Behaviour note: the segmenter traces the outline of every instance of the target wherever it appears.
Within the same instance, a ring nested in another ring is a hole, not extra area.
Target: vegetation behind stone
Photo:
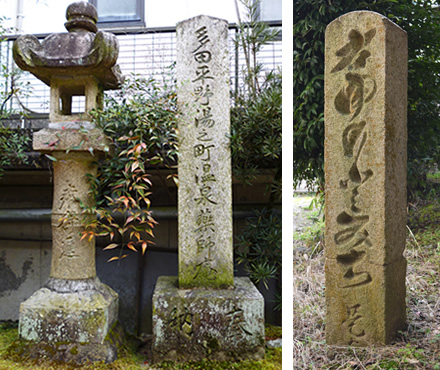
[[[293,113],[294,121],[293,152],[294,176],[296,181],[306,178],[310,182],[315,181],[322,186],[324,171],[323,165],[324,125],[324,34],[326,26],[333,20],[345,13],[357,10],[369,10],[377,12],[387,17],[406,31],[408,36],[408,193],[412,198],[418,194],[426,194],[426,174],[433,164],[440,160],[440,87],[440,14],[437,1],[427,0],[412,1],[374,0],[359,1],[351,0],[332,1],[320,0],[299,0],[294,3],[293,28]]]

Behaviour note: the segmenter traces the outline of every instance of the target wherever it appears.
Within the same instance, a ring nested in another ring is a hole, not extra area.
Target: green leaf
[[[56,160],[58,159],[54,157],[47,154],[44,155],[50,160],[54,162],[58,161]]]

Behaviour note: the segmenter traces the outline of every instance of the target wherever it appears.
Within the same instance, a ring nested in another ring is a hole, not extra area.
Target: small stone
[[[281,348],[282,346],[282,339],[276,339],[274,340],[270,340],[266,342],[266,347],[269,348]]]
[[[50,279],[48,285],[51,289],[45,287],[38,290],[28,299],[20,305],[19,324],[19,333],[20,339],[36,343],[47,343],[43,345],[32,346],[34,352],[44,355],[45,351],[53,351],[57,353],[54,357],[62,361],[70,361],[82,364],[84,356],[91,361],[112,361],[116,358],[118,337],[112,338],[112,332],[117,321],[118,309],[118,297],[115,292],[95,278],[84,281],[73,282]],[[84,346],[90,343],[90,347]],[[87,351],[88,347],[92,352]]]

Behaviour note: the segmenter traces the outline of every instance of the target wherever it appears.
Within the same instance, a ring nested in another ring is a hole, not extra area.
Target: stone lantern
[[[102,107],[104,90],[118,88],[123,80],[117,63],[118,43],[114,35],[96,30],[97,11],[89,2],[76,2],[67,7],[65,28],[70,32],[50,35],[41,42],[33,35],[20,36],[14,43],[13,50],[14,59],[20,68],[28,71],[51,87],[49,127],[34,133],[33,149],[41,153],[48,154],[56,159],[53,163],[54,189],[54,200],[52,212],[52,260],[50,277],[46,284],[20,305],[19,324],[19,337],[27,343],[30,355],[48,355],[57,360],[81,363],[85,361],[99,361],[112,362],[116,357],[115,335],[117,337],[118,296],[112,289],[101,283],[96,274],[95,261],[95,239],[82,238],[83,227],[80,203],[90,204],[87,174],[96,175],[96,159],[108,149],[110,144],[106,141],[104,134],[91,123],[89,110]],[[85,111],[81,113],[72,113],[72,100],[73,96],[84,96]]]

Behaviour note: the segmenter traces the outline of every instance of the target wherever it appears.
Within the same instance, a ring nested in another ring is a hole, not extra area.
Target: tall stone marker
[[[49,356],[55,360],[79,363],[90,361],[100,361],[111,362],[116,358],[117,350],[113,336],[116,332],[118,313],[118,295],[109,287],[101,283],[96,274],[95,261],[95,241],[82,237],[83,226],[80,203],[91,204],[87,174],[96,174],[96,156],[104,153],[107,143],[103,133],[90,122],[89,110],[101,107],[104,89],[116,89],[123,80],[116,62],[118,54],[118,44],[115,35],[98,31],[96,25],[97,13],[93,5],[86,2],[75,2],[67,8],[65,25],[69,32],[50,35],[41,42],[33,35],[23,35],[15,41],[13,49],[15,61],[20,68],[29,71],[51,87],[51,106],[49,128],[34,133],[33,148],[42,153],[49,154],[57,160],[53,162],[54,200],[52,212],[52,260],[50,277],[46,284],[20,305],[19,322],[19,334],[21,339],[28,342],[28,351],[31,356]],[[72,110],[72,96],[84,96],[86,112],[75,114]]]
[[[407,37],[405,32],[382,15],[366,10],[343,15],[328,25],[326,32],[325,55],[325,168],[326,190],[326,298],[327,310],[326,339],[328,344],[360,346],[391,343],[397,332],[405,327],[406,316],[405,295],[406,260],[403,256],[406,236],[406,151],[407,139],[406,118],[407,96]]]
[[[179,147],[180,154],[178,171],[179,179],[178,199],[179,215],[178,222],[179,236],[179,288],[207,287],[214,288],[229,288],[233,286],[233,259],[231,158],[228,136],[230,132],[228,34],[227,22],[203,16],[180,24],[177,33],[177,80],[180,85],[178,99],[183,109],[179,129],[180,134]]]
[[[178,169],[179,176],[178,205],[179,277],[160,276],[153,296],[153,356],[155,362],[166,360],[186,361],[207,358],[220,359],[261,358],[264,354],[264,299],[248,278],[234,278],[233,274],[231,157],[228,137],[230,132],[228,30],[227,21],[205,16],[199,16],[177,24],[177,66],[178,100],[181,112],[179,131],[180,154]]]

